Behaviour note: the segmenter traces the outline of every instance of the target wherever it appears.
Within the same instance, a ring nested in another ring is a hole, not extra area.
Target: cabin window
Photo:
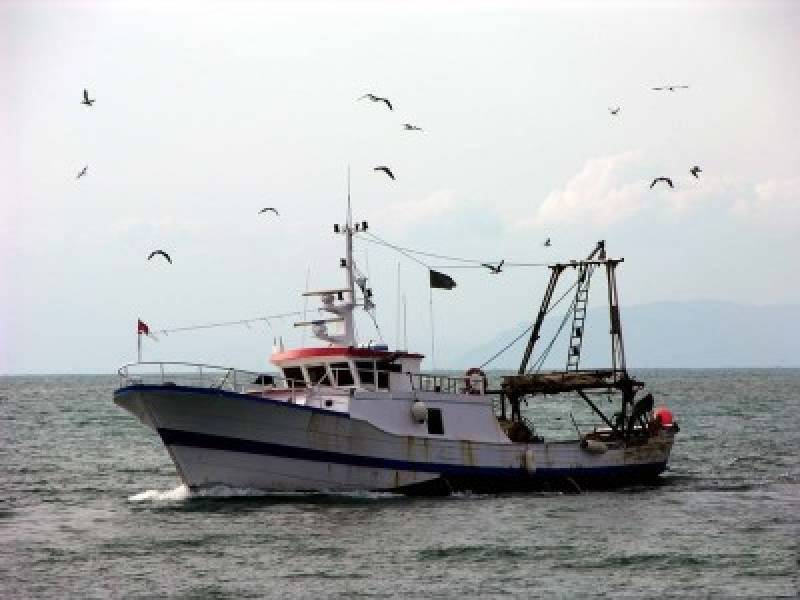
[[[426,420],[429,434],[440,435],[444,434],[444,430],[443,425],[441,409],[437,408],[428,408],[427,413],[427,420]]]
[[[375,375],[374,371],[375,365],[373,361],[356,361],[356,366],[359,378],[362,385],[374,385],[375,381]]]
[[[354,384],[354,380],[352,372],[348,363],[346,361],[341,363],[334,363],[330,364],[336,386],[350,386]]]
[[[402,364],[386,361],[378,361],[376,365],[377,369],[377,387],[380,389],[389,389],[389,373],[391,372],[402,373]]]
[[[328,385],[330,384],[327,371],[325,365],[308,365],[306,369],[308,373],[309,379],[311,385]]]
[[[389,373],[385,371],[380,371],[380,369],[377,373],[377,387],[380,389],[389,389]]]
[[[283,373],[288,382],[289,387],[305,387],[305,379],[301,367],[288,367],[283,369]]]

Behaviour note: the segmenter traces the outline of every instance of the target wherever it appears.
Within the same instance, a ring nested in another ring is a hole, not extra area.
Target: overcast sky
[[[752,304],[799,303],[800,213],[800,4],[793,2],[535,4],[499,2],[443,3],[270,3],[0,2],[0,277],[0,373],[53,372],[109,372],[135,357],[137,317],[158,329],[301,310],[308,271],[312,288],[339,286],[342,239],[332,234],[332,224],[344,220],[347,164],[351,165],[354,215],[384,240],[431,252],[479,259],[535,262],[582,257],[598,239],[607,239],[609,254],[626,257],[619,275],[623,306],[653,302],[710,299]],[[548,275],[545,269],[517,269],[494,276],[480,269],[443,269],[459,282],[455,291],[434,291],[437,364],[535,315]],[[397,264],[408,301],[408,336],[412,350],[431,350],[427,274],[423,267],[379,246],[357,242],[356,257],[372,279],[383,336],[392,347],[397,339]],[[276,334],[292,346],[303,341],[289,318],[262,325],[173,335],[145,345],[145,357],[264,367]],[[355,99],[367,92],[388,96],[395,109]],[[156,247],[171,253],[174,265],[146,258]],[[647,187],[655,176],[670,176],[676,189]],[[378,336],[364,319],[358,325],[362,343]],[[650,87],[686,83],[689,90],[654,92]],[[380,163],[392,166],[396,182],[371,169]],[[91,109],[79,104],[84,86],[97,101]],[[276,206],[281,217],[257,214],[262,206]],[[402,131],[405,121],[421,126],[425,132]],[[688,173],[695,163],[704,169],[698,180]]]

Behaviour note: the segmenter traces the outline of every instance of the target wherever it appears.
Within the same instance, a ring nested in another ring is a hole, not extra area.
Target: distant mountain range
[[[628,367],[635,368],[796,367],[800,366],[800,305],[757,306],[711,301],[667,302],[622,307],[622,324]],[[610,353],[609,321],[607,311],[599,307],[588,310],[581,367],[608,366]],[[488,342],[470,350],[460,358],[457,365],[479,365],[522,332],[529,323],[520,323],[518,327],[502,332]],[[567,356],[567,341],[571,322],[567,322],[545,363],[546,368],[564,368]],[[517,368],[527,341],[528,334],[487,368]],[[557,310],[546,324],[533,355],[547,345],[561,321]]]

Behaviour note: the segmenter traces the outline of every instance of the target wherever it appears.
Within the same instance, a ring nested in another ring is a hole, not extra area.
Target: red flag
[[[140,319],[138,321],[137,332],[138,334],[142,334],[149,335],[150,331],[148,325],[145,323]]]

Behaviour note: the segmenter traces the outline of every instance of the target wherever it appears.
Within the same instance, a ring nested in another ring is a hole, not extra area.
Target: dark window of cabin
[[[377,371],[378,385],[378,389],[389,389],[389,372],[402,373],[402,364],[386,361],[378,361],[376,364]]]
[[[327,385],[329,384],[327,372],[325,365],[310,365],[306,367],[311,385]]]
[[[389,372],[402,373],[402,365],[396,362],[382,361],[377,361],[377,367],[378,371],[385,371]]]
[[[337,386],[349,386],[354,384],[354,380],[352,372],[348,363],[346,361],[341,363],[331,363],[331,369]]]
[[[427,417],[428,433],[431,434],[440,435],[444,434],[444,430],[443,425],[441,409],[437,408],[428,408],[427,413]]]
[[[252,383],[262,385],[274,385],[274,379],[273,375],[269,374],[259,374]]]
[[[380,371],[380,369],[377,373],[377,387],[380,389],[389,389],[389,373],[385,371]]]
[[[362,385],[371,385],[375,383],[374,372],[374,361],[356,361],[356,366],[360,380]]]
[[[289,387],[305,387],[305,382],[301,367],[288,367],[283,369],[284,376],[288,381]]]

